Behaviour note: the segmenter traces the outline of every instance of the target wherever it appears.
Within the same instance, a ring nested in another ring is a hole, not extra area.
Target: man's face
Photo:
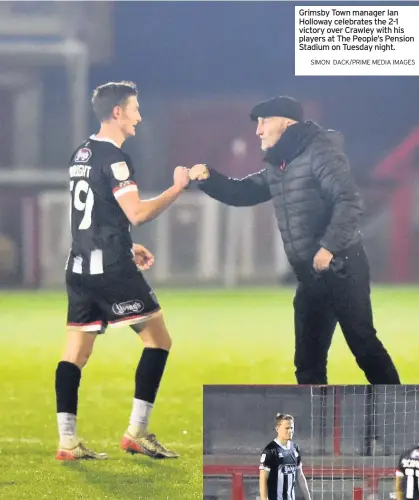
[[[292,440],[293,435],[294,431],[294,422],[291,420],[282,420],[279,425],[276,426],[276,430],[278,435],[278,439],[281,441],[285,441]]]
[[[258,123],[257,127],[256,134],[261,140],[261,149],[265,151],[273,147],[278,141],[287,127],[287,119],[282,117],[276,117],[272,117],[258,118]]]
[[[136,96],[130,96],[126,101],[125,105],[117,108],[118,110],[118,122],[119,126],[125,137],[135,136],[135,128],[142,120],[139,110],[139,105],[138,100]]]

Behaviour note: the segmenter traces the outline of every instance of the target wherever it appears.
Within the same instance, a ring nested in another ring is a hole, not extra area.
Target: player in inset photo
[[[246,385],[213,385],[204,387],[203,416],[203,458],[204,500],[375,500],[419,500],[419,443],[419,427],[418,422],[419,386],[411,385],[294,386]]]
[[[419,444],[416,445],[404,451],[400,456],[396,473],[395,487],[396,495],[396,500],[419,500]]]
[[[260,460],[259,469],[260,473],[259,477],[260,495],[261,500],[295,500],[295,488],[297,483],[305,500],[311,500],[311,498],[306,479],[302,469],[302,465],[301,454],[299,448],[293,441],[294,427],[294,417],[289,414],[277,413],[275,421],[275,430],[277,435],[263,450]]]

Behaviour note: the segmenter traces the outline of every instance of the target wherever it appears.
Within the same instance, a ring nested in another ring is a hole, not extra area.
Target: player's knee
[[[68,346],[65,350],[62,357],[62,361],[66,361],[74,364],[81,369],[86,365],[93,351],[93,347],[85,348],[75,348],[72,346]]]
[[[65,353],[62,358],[62,361],[66,361],[74,364],[80,368],[81,369],[86,365],[90,357],[90,353]]]
[[[169,334],[167,333],[163,335],[162,334],[156,335],[151,334],[143,339],[144,347],[157,348],[163,349],[169,351],[172,346],[172,340]]]
[[[143,329],[140,334],[140,336],[144,344],[144,347],[157,348],[163,349],[169,351],[172,346],[172,340],[169,334],[163,319],[162,314],[151,319],[145,324]]]
[[[90,358],[93,351],[93,349],[89,349],[91,350],[82,353],[80,357],[81,368],[83,368],[87,363]]]
[[[172,341],[171,337],[166,328],[165,326],[164,328],[158,329],[154,338],[155,345],[156,347],[170,351],[170,350],[172,346]]]
[[[162,349],[166,349],[164,350],[170,351],[172,346],[172,340],[169,334],[167,333],[166,339],[162,340],[162,345],[160,346],[158,346]]]

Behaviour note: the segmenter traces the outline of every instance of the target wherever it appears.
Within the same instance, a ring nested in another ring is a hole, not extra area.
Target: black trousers
[[[346,341],[358,364],[371,384],[400,384],[399,376],[390,356],[377,336],[374,328],[370,294],[370,274],[368,261],[362,244],[357,244],[335,255],[334,263],[340,264],[340,269],[332,268],[323,273],[317,274],[311,268],[299,274],[299,282],[294,300],[296,349],[295,356],[296,377],[299,384],[327,384],[327,358],[332,339],[337,323],[339,323]]]

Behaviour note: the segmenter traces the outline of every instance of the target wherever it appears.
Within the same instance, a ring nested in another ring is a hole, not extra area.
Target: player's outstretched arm
[[[188,170],[184,167],[176,167],[174,174],[174,182],[172,186],[155,198],[144,200],[140,199],[138,190],[128,191],[116,199],[132,225],[136,226],[152,220],[170,206],[179,196],[189,184],[189,177]]]
[[[309,490],[306,478],[301,466],[300,467],[297,472],[297,477],[301,492],[305,500],[311,500],[311,496]]]
[[[260,470],[259,482],[260,498],[262,500],[268,500],[268,494],[267,481],[269,472],[265,470],[261,469],[263,470]]]
[[[199,181],[198,188],[214,199],[228,205],[235,206],[253,206],[270,200],[271,196],[266,176],[266,169],[260,171],[240,179],[228,177],[220,173],[204,164],[197,164],[192,167],[189,172],[190,179]]]

